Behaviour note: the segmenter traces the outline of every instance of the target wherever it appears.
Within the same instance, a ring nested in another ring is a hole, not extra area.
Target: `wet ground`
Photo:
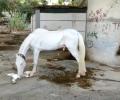
[[[72,59],[68,59],[68,54],[67,54],[62,55],[67,59],[60,58],[59,56],[59,60],[57,57],[62,53],[57,54],[59,53],[54,54],[53,52],[43,52],[40,57],[36,75],[34,77],[30,78],[24,78],[18,81],[17,84],[11,84],[10,78],[6,74],[11,72],[15,72],[16,74],[16,69],[14,65],[15,59],[15,55],[18,51],[0,51],[0,100],[120,100],[120,67],[114,66],[116,67],[111,67],[88,61],[86,61],[86,63],[87,71],[86,76],[79,78],[81,79],[76,79],[75,76],[77,72],[78,67],[76,61]],[[32,56],[30,52],[27,60],[27,66],[26,70],[31,70],[32,66]]]

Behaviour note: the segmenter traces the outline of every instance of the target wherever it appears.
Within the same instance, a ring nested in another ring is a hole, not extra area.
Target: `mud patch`
[[[88,88],[92,86],[92,83],[91,78],[93,77],[94,73],[94,69],[90,68],[87,68],[87,71],[86,76],[82,76],[82,77],[78,79],[76,78],[77,70],[77,64],[76,64],[73,62],[69,61],[69,63],[68,62],[67,60],[66,64],[72,64],[74,64],[68,67],[65,64],[65,62],[61,62],[62,64],[61,66],[59,61],[59,63],[49,63],[44,66],[42,66],[39,70],[39,79],[44,79],[54,83],[68,86],[73,86],[71,85],[76,84],[80,87],[84,88]]]

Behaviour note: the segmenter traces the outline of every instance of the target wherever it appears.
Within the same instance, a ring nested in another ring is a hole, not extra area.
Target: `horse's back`
[[[46,32],[48,32],[48,30],[40,28],[36,29],[30,34],[38,34]]]
[[[75,33],[73,34],[78,33],[78,31],[74,29],[66,29],[53,31],[49,31],[45,29],[41,28],[39,28],[35,30],[31,33],[38,34],[44,34],[49,33],[47,34],[55,33],[53,34],[58,33],[56,34],[61,33]]]
[[[49,30],[38,28],[40,29],[36,29],[36,30],[32,32],[33,33],[29,35],[32,35],[29,37],[32,37],[34,39],[40,39],[38,40],[43,39],[41,40],[46,39],[47,40],[48,38],[48,40],[53,38],[60,39],[64,37],[65,39],[65,37],[70,38],[74,38],[78,37],[78,34],[80,34],[77,30],[73,29],[68,29],[53,31],[47,31]]]
[[[73,38],[78,38],[79,34],[81,35],[77,30],[73,29],[67,29],[63,30],[63,33],[65,37],[68,37],[72,39]]]

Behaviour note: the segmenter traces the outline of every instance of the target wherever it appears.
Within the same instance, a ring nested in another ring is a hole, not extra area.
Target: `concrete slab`
[[[91,83],[91,86],[84,88],[86,87],[81,87],[79,84],[83,81],[77,80],[73,78],[73,74],[75,74],[77,70],[77,65],[76,61],[72,60],[49,61],[47,59],[47,55],[46,53],[44,57],[44,52],[41,56],[41,59],[39,60],[38,69],[38,73],[35,77],[31,78],[24,78],[18,81],[17,84],[11,84],[10,78],[5,73],[16,72],[13,68],[13,64],[15,60],[15,55],[17,51],[0,51],[0,100],[120,100],[120,81],[119,74],[120,76],[119,68],[114,68],[96,63],[94,62],[86,61],[86,65],[88,69],[88,71],[93,71],[92,75],[90,77],[86,77],[86,79],[88,78]],[[51,77],[51,76],[55,77],[57,75],[61,77],[61,73],[62,73],[64,78],[64,74],[72,77],[72,83],[70,80],[70,84],[62,83],[62,84],[54,82],[53,80],[49,80],[48,77],[43,79],[39,77],[45,75]],[[32,65],[32,60],[28,60],[28,66],[27,70],[29,70]],[[32,56],[31,55],[27,57],[31,59]],[[84,82],[88,82],[86,81],[84,81]],[[90,74],[89,72],[88,75]]]

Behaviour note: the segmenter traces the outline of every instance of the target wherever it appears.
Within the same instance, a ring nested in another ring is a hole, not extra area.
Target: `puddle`
[[[66,67],[53,64],[53,66],[48,64],[50,66],[48,67],[42,66],[39,71],[39,79],[44,79],[48,81],[53,82],[60,85],[73,86],[71,85],[76,84],[80,87],[84,88],[88,88],[92,86],[92,82],[91,80],[94,74],[94,69],[92,68],[87,68],[87,71],[86,76],[80,76],[82,77],[78,79],[76,78],[77,68],[76,70],[72,70],[72,68],[68,69],[70,70],[66,69]]]

